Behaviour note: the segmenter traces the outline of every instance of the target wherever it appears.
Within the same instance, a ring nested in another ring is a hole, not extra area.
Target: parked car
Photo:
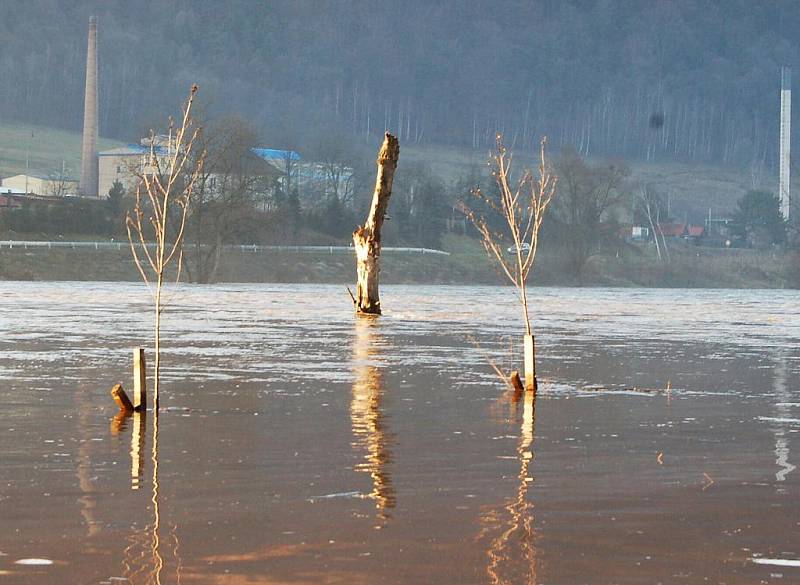
[[[522,243],[520,247],[520,250],[524,253],[526,253],[530,251],[530,244],[528,243]],[[508,247],[507,252],[511,254],[515,254],[517,252],[517,248],[515,244],[514,246]]]

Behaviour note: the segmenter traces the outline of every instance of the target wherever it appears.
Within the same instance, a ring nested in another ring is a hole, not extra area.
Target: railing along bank
[[[15,249],[43,248],[50,249],[56,248],[77,249],[92,249],[99,250],[103,249],[120,250],[129,248],[129,242],[81,241],[48,241],[0,240],[0,248]],[[350,246],[331,246],[289,245],[280,246],[272,245],[248,245],[223,245],[223,249],[254,253],[271,251],[276,252],[321,253],[335,254],[340,253],[354,253],[354,249]],[[411,247],[383,247],[382,252],[397,253],[442,255],[449,256],[449,252],[434,249]],[[193,246],[187,244],[187,248]]]

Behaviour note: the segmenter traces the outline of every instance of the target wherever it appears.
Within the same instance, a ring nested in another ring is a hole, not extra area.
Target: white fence
[[[130,246],[128,242],[114,242],[106,241],[102,242],[78,241],[28,241],[0,240],[0,248],[17,249],[59,248],[74,249],[117,250],[126,249]],[[354,253],[354,248],[346,246],[306,246],[302,245],[292,246],[233,245],[223,245],[224,250],[235,250],[252,253],[271,252],[322,253],[333,254]],[[394,253],[432,255],[440,255],[449,256],[449,252],[425,248],[401,247],[383,247],[382,252]],[[148,244],[153,247],[156,244]]]

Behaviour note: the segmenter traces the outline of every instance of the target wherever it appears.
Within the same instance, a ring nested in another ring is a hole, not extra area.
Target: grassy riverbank
[[[602,286],[780,288],[799,285],[800,262],[782,254],[744,250],[723,250],[697,247],[678,241],[671,244],[670,262],[659,262],[653,250],[645,246],[618,245],[592,257],[580,275],[571,272],[560,250],[547,246],[541,251],[532,280],[535,285]],[[0,280],[90,280],[137,281],[139,277],[128,250],[0,249]],[[346,283],[354,280],[354,261],[349,253],[290,253],[225,251],[217,280],[231,282],[299,282]],[[477,240],[445,234],[442,246],[451,256],[385,254],[381,281],[388,283],[496,284],[504,282],[487,258]],[[672,203],[687,211],[697,202],[699,214],[711,200],[722,209],[730,209],[749,184],[740,170],[676,164],[651,165],[635,164],[632,169],[634,177],[672,194]],[[0,124],[5,146],[0,149],[0,176],[21,172],[29,159],[30,172],[45,173],[63,165],[71,171],[79,168],[81,135],[55,129]],[[486,153],[439,146],[404,146],[403,161],[429,164],[437,177],[449,183],[485,167]],[[99,239],[103,237],[51,232],[6,234],[7,238],[54,239]],[[306,243],[327,243],[331,237],[308,232],[301,237]],[[101,148],[116,146],[114,141],[102,141]],[[347,237],[336,242],[347,245]]]
[[[557,249],[541,252],[532,280],[533,285],[650,287],[747,288],[783,288],[796,286],[798,282],[789,257],[778,253],[700,248],[688,245],[675,245],[670,262],[658,262],[650,249],[630,246],[623,247],[613,253],[593,256],[580,277],[570,273]],[[0,250],[0,280],[135,281],[140,279],[128,249],[119,250],[20,248]],[[348,252],[259,252],[225,250],[217,280],[224,282],[276,282],[348,283],[354,280],[354,260]],[[383,258],[382,281],[386,283],[463,284],[503,284],[502,280],[477,241],[468,238],[448,236],[443,243],[450,256],[391,253],[387,252]]]

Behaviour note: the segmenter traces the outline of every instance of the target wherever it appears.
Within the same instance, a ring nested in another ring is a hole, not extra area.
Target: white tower
[[[781,210],[785,219],[789,220],[791,211],[790,178],[790,165],[791,159],[790,155],[791,133],[791,68],[784,66],[781,73],[781,104],[779,172],[779,195],[781,203]],[[793,222],[795,218],[791,218]]]

